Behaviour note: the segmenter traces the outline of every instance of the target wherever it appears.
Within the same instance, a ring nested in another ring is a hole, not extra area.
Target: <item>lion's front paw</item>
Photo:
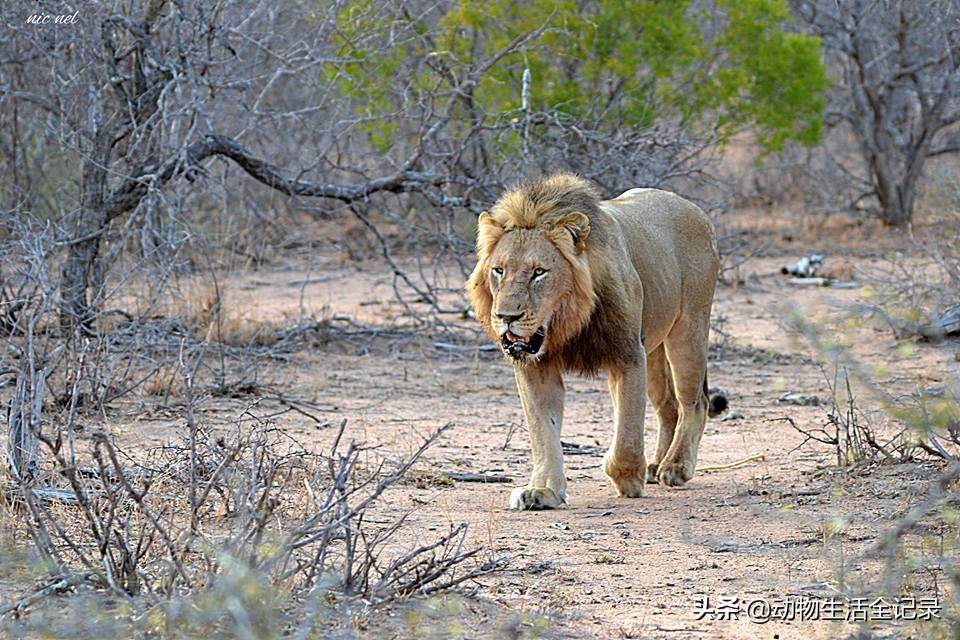
[[[510,508],[516,510],[540,510],[557,508],[566,501],[564,498],[553,490],[545,487],[528,487],[516,488],[511,494],[510,499]]]
[[[690,465],[679,463],[660,463],[657,478],[661,485],[673,487],[679,487],[683,485],[691,479],[693,475],[693,470]]]
[[[616,479],[610,478],[618,493],[621,497],[632,498],[639,498],[644,496],[645,492],[645,478],[641,475],[639,476],[622,476]]]
[[[656,484],[658,481],[658,475],[659,463],[649,463],[647,466],[646,479],[647,484]]]
[[[631,464],[617,463],[609,452],[605,457],[604,471],[621,497],[635,498],[644,496],[645,489],[646,471],[647,467],[643,460],[642,456]]]

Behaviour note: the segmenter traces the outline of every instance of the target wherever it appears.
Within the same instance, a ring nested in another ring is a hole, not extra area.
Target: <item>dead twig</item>
[[[719,465],[714,465],[699,467],[695,470],[698,472],[705,473],[723,471],[735,469],[750,463],[760,461],[766,461],[766,456],[762,453],[758,453],[733,462]]]
[[[457,472],[442,472],[440,477],[453,481],[458,482],[495,483],[509,483],[514,480],[506,476],[497,474],[489,473]]]

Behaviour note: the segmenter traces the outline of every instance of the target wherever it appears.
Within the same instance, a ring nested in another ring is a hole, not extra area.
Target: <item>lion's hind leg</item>
[[[699,444],[706,424],[708,400],[704,392],[704,381],[706,373],[707,344],[709,325],[709,308],[706,313],[696,315],[692,317],[683,314],[667,336],[664,344],[666,356],[671,370],[678,411],[677,424],[672,441],[660,461],[658,471],[658,481],[665,486],[682,486],[694,476]]]
[[[671,368],[666,356],[663,344],[652,351],[647,357],[648,396],[656,412],[659,426],[656,452],[651,463],[648,463],[646,481],[650,483],[656,483],[658,479],[659,464],[664,458],[673,440],[678,418],[678,406],[673,384]]]

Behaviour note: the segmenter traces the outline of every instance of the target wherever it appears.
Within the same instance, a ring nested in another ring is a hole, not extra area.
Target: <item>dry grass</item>
[[[759,206],[740,207],[731,214],[731,222],[734,229],[745,233],[766,250],[791,254],[804,254],[826,252],[851,256],[903,250],[910,245],[908,234],[888,228],[881,220],[854,213],[836,213],[829,215],[812,215],[805,211],[800,203],[774,208]],[[914,234],[920,237],[939,234],[956,222],[940,208],[922,209],[918,207],[913,227]]]
[[[182,394],[183,390],[181,382],[178,376],[178,370],[173,368],[163,367],[158,370],[154,375],[145,382],[142,388],[145,395],[149,396],[170,398],[173,397],[178,397]]]
[[[260,320],[253,315],[253,305],[244,305],[222,285],[215,284],[196,287],[181,300],[181,311],[178,315],[183,318],[198,339],[208,342],[238,347],[249,346],[269,346],[276,343],[281,326],[277,322]]]

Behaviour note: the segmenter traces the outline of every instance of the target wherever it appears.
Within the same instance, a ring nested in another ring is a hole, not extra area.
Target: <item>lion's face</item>
[[[589,232],[589,222],[583,214],[573,213],[555,217],[547,216],[531,227],[512,226],[488,214],[481,214],[478,232],[478,262],[468,285],[476,315],[506,354],[518,362],[536,362],[552,350],[560,349],[584,324],[593,308],[593,287],[585,254],[585,242]]]
[[[563,305],[563,301],[571,295],[573,275],[571,267],[547,238],[538,230],[517,229],[505,234],[495,248],[489,260],[488,284],[492,300],[489,323],[499,337],[501,346],[506,354],[519,361],[536,360],[543,356],[553,317]]]

